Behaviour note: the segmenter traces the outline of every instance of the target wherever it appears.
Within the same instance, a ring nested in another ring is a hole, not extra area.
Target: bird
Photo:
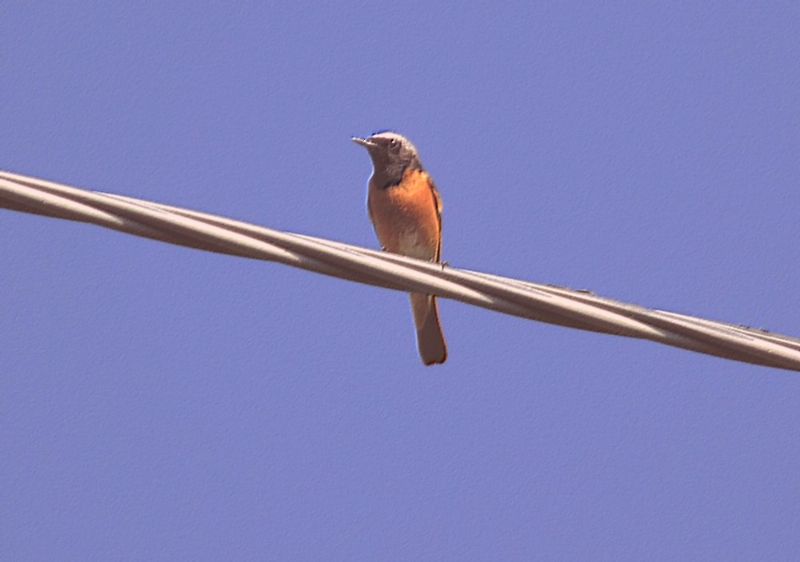
[[[384,251],[438,263],[441,257],[442,227],[442,200],[431,177],[423,167],[416,147],[404,136],[392,131],[382,131],[365,138],[352,136],[352,141],[367,149],[373,165],[373,171],[368,183],[367,209],[378,239]],[[417,337],[418,350],[424,365],[443,364],[447,358],[447,347],[439,318],[436,296],[412,292],[410,296]]]

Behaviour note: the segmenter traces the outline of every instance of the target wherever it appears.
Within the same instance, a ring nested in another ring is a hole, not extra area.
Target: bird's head
[[[405,137],[395,132],[387,131],[374,134],[366,138],[356,137],[351,138],[354,142],[366,148],[372,160],[374,169],[372,180],[380,187],[388,187],[400,183],[406,170],[411,169],[422,169],[422,167],[416,147]]]

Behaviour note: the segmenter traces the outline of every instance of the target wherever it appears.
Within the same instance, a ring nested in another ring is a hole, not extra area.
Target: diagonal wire
[[[88,223],[143,237],[202,250],[280,263],[348,280],[396,290],[428,293],[516,316],[577,329],[643,339],[698,352],[744,362],[790,370],[800,371],[800,340],[756,329],[642,307],[600,297],[588,292],[534,283],[440,265],[323,239],[274,230],[218,216],[128,197],[80,189],[31,177],[0,171],[0,208]]]

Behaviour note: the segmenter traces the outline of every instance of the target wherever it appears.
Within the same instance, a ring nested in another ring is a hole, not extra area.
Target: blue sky
[[[0,529],[0,559],[488,560],[792,559],[800,547],[800,375],[713,358],[647,343],[537,324],[446,301],[440,306],[451,355],[444,367],[425,369],[417,357],[407,296],[274,265],[193,251],[87,226],[0,210]],[[800,9],[791,2],[473,4],[420,3],[282,4],[168,3],[4,3],[0,20],[0,169],[205,211],[275,228],[377,247],[364,205],[370,160],[348,137],[390,127],[415,142],[444,199],[444,258],[454,266],[588,290],[619,300],[799,335],[800,137]]]

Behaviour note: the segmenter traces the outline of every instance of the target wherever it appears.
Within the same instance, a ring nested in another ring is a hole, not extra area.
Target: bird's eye
[[[399,147],[399,143],[396,139],[392,139],[390,142],[390,146],[393,150],[397,150]]]

